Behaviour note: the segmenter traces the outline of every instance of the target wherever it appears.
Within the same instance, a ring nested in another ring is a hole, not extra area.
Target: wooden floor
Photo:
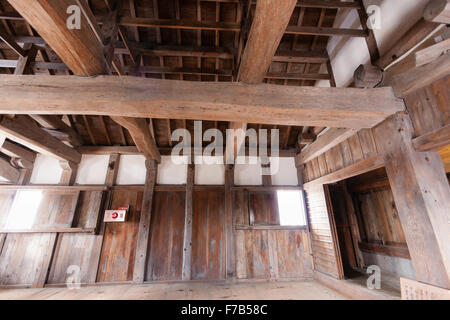
[[[315,281],[298,281],[294,282],[270,282],[242,283],[229,285],[221,283],[214,284],[210,283],[166,284],[127,285],[107,286],[93,286],[70,290],[65,288],[23,289],[0,289],[0,300],[14,299],[49,300],[75,299],[92,300],[104,299],[125,300],[163,300],[167,299],[182,300],[206,300],[210,299],[239,300],[263,300],[267,299],[282,300],[343,300],[345,297]]]

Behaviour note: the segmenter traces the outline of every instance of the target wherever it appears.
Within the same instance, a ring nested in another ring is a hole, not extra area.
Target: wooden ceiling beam
[[[66,12],[68,7],[72,5],[77,5],[77,1],[73,0],[42,0],[38,1],[20,0],[7,0],[45,40],[48,44],[70,68],[76,75],[91,75],[104,74],[107,69],[103,54],[103,49],[88,23],[84,15],[82,15],[81,20],[82,31],[68,29],[66,21],[68,17]]]
[[[30,162],[34,162],[36,157],[36,153],[23,147],[23,146],[13,143],[7,140],[6,140],[0,148],[0,151],[6,155],[12,158],[18,158],[23,159]]]
[[[25,116],[17,116],[11,119],[10,117],[2,116],[0,122],[0,134],[11,140],[16,142],[30,149],[42,154],[51,156],[61,160],[70,161],[74,163],[79,163],[81,160],[81,155],[74,149],[68,146],[39,127],[37,125],[33,120]]]
[[[87,6],[82,5],[83,14],[81,24],[82,30],[72,30],[68,29],[66,24],[67,14],[67,8],[71,5],[78,5],[81,3],[76,0],[47,0],[37,1],[30,3],[26,0],[9,0],[12,6],[41,34],[43,38],[65,63],[76,75],[89,76],[108,73],[102,40],[103,36],[100,32],[94,17]],[[142,119],[120,118],[115,116],[115,121],[121,123],[126,124],[126,126],[141,151],[149,158],[160,160],[160,155],[156,148],[156,143],[147,131],[142,130]],[[95,145],[95,142],[91,133],[91,139]]]
[[[239,83],[223,82],[197,82],[153,79],[133,77],[101,76],[95,77],[53,76],[20,76],[0,75],[0,114],[45,114],[104,115],[147,118],[233,121],[268,124],[352,128],[370,128],[395,113],[404,110],[403,102],[395,98],[391,88],[381,88],[366,90],[355,88],[339,88],[295,87],[261,84],[257,86],[247,86]]]
[[[68,139],[70,143],[74,146],[79,146],[83,145],[83,140],[81,136],[75,131],[75,129],[69,126],[64,122],[63,122],[59,116],[55,115],[31,115],[31,117],[43,127],[48,129],[60,131],[68,135]]]
[[[291,17],[297,0],[288,0],[280,2],[276,0],[268,0],[266,1],[259,1],[256,6],[256,10],[254,16],[247,43],[244,50],[242,57],[238,75],[238,80],[248,84],[257,84],[262,82],[267,72]]]
[[[152,137],[149,130],[148,124],[146,120],[141,118],[117,117],[111,117],[113,120],[128,130],[131,136],[132,136],[137,147],[144,155],[147,159],[151,159],[155,160],[159,163],[162,159],[155,141]]]

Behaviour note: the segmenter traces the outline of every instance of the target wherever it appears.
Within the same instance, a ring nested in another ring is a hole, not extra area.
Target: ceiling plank
[[[370,128],[395,113],[404,110],[403,102],[395,98],[391,88],[378,88],[374,89],[299,87],[282,86],[262,84],[255,86],[248,86],[237,83],[215,82],[197,82],[129,77],[106,76],[90,77],[58,76],[22,76],[0,75],[0,114],[59,114],[104,115],[168,119],[195,119],[286,125],[352,128]]]
[[[39,127],[37,125],[33,120],[25,116],[17,116],[13,118],[2,116],[0,123],[0,133],[7,138],[41,154],[52,156],[60,160],[70,161],[74,163],[79,163],[81,160],[81,154],[74,149],[68,146]]]

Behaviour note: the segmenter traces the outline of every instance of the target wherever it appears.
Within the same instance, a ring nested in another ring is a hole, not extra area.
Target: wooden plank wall
[[[124,223],[107,223],[105,228],[102,248],[100,257],[100,261],[97,279],[98,282],[110,282],[131,281],[133,277],[133,270],[138,229],[139,220],[141,212],[141,208],[143,192],[139,191],[126,191],[122,190],[113,192],[112,199],[111,208],[116,208],[120,206],[129,205],[130,209],[128,213],[127,221]]]
[[[105,205],[111,208],[130,204],[127,221],[123,223],[101,223],[97,218],[103,207],[104,191],[45,191],[46,203],[38,211],[35,227],[51,227],[55,226],[84,229],[100,227],[100,233],[48,233],[2,234],[0,238],[0,285],[14,285],[33,286],[36,281],[51,285],[63,285],[74,272],[79,272],[75,278],[82,283],[110,283],[131,281],[133,277],[133,268],[143,192],[141,188],[118,188],[111,190],[111,202]],[[297,279],[312,278],[312,267],[307,229],[287,230],[237,230],[233,228],[237,261],[236,266],[238,279]],[[174,281],[182,279],[182,270],[185,203],[185,192],[177,190],[165,191],[156,191],[154,195],[152,218],[145,276],[145,281]],[[193,192],[192,280],[226,280],[225,260],[225,200],[223,188],[203,187]],[[250,206],[259,226],[279,223],[275,193],[249,193],[243,190],[233,191],[233,226],[250,225]],[[0,194],[0,202],[6,212],[12,205],[16,191],[2,190]],[[0,224],[4,225],[7,220],[7,215],[0,215]],[[49,271],[41,269],[49,264]]]
[[[71,265],[90,266],[95,265],[99,262],[90,260],[79,252],[95,252],[91,249],[95,244],[95,235],[83,234],[45,233],[18,233],[16,234],[5,234],[3,247],[0,253],[0,285],[22,285],[31,286],[46,283],[64,283],[67,276],[67,268]],[[31,229],[68,227],[66,228],[95,228],[102,200],[102,191],[81,192],[77,191],[42,191],[43,194],[41,204],[37,210]],[[3,212],[8,213],[17,191],[1,191],[0,202],[5,205]],[[88,280],[92,268],[83,268],[82,276]],[[3,214],[1,220],[2,228],[6,228],[7,214]],[[46,268],[51,260],[53,262],[48,273]]]
[[[237,263],[236,267],[238,279],[285,279],[308,278],[312,276],[312,267],[309,246],[309,239],[307,229],[289,230],[273,230],[269,229],[247,230],[235,230],[236,259]],[[255,219],[255,224],[264,225],[273,224],[274,220],[276,203],[276,195],[273,193],[254,193],[249,196],[247,192],[242,190],[234,192],[234,226],[250,225],[250,214],[260,218]],[[260,198],[265,200],[261,203],[258,203],[253,200],[253,205],[248,202],[252,203],[251,199]],[[261,207],[262,203],[265,203],[265,207]]]
[[[309,186],[306,190],[307,200],[307,204],[309,212],[309,223],[311,243],[314,265],[314,270],[330,275],[336,278],[340,278],[342,274],[338,243],[335,241],[334,234],[334,221],[329,213],[331,209],[330,205],[328,201],[325,186],[321,185],[317,185],[313,186]]]
[[[153,204],[148,260],[145,281],[160,280],[181,280],[182,278],[183,237],[184,233],[185,199],[185,192],[165,192],[155,192]]]
[[[304,176],[305,182],[309,182],[360,162],[361,161],[378,156],[378,152],[373,134],[372,129],[364,129],[337,145],[318,157],[310,161],[305,164],[305,172]]]
[[[192,279],[197,280],[209,279],[225,279],[225,199],[223,191],[195,191],[193,200],[194,206],[193,226],[192,253]]]

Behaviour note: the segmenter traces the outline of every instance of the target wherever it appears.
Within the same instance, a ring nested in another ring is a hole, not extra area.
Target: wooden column
[[[157,172],[157,164],[156,160],[146,160],[146,166],[147,170],[146,177],[141,215],[139,223],[138,240],[137,238],[135,261],[133,275],[133,281],[137,283],[142,283],[144,280],[146,268],[150,226],[152,209],[152,202],[155,184],[156,184]]]
[[[311,269],[314,270],[314,262],[312,246],[311,230],[310,225],[309,212],[308,208],[307,203],[306,193],[304,187],[304,171],[305,165],[301,165],[297,167],[298,186],[299,186],[303,189],[301,190],[303,197],[303,205],[305,216],[307,226],[308,238],[308,247],[310,259]]]
[[[195,165],[190,164],[192,165],[188,165],[187,178],[186,187],[185,210],[184,238],[183,241],[183,253],[182,276],[182,280],[191,280],[192,251],[192,234],[193,212],[193,190],[195,175]]]
[[[437,152],[416,152],[412,145],[413,127],[408,116],[399,114],[383,122],[374,129],[376,141],[384,160],[386,169],[411,257],[418,281],[444,288],[450,290],[450,189],[441,158]]]
[[[60,180],[60,185],[64,185],[69,186],[74,184],[76,179],[78,168],[78,164],[68,161],[60,161],[60,166],[62,167],[63,171]]]
[[[236,276],[236,261],[234,241],[233,211],[233,191],[232,189],[234,185],[234,165],[226,165],[225,172],[225,231],[226,253],[226,279],[234,279]]]

